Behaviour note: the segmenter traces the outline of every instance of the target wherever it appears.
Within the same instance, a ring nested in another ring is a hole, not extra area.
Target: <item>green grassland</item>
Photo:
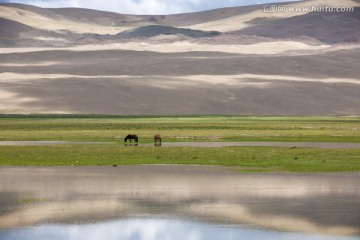
[[[293,141],[312,142],[360,142],[360,118],[356,117],[252,117],[220,116],[129,117],[119,116],[63,115],[48,115],[10,116],[0,116],[0,141],[47,140],[59,140],[89,142],[107,142],[111,144],[32,146],[0,146],[0,166],[59,166],[110,165],[161,164],[181,164],[216,165],[236,167],[241,171],[280,171],[303,172],[340,171],[360,171],[360,149],[335,149],[264,147],[233,147],[211,148],[179,147],[124,147],[123,138],[129,133],[138,134],[141,143],[150,143],[154,134],[160,133],[164,141],[280,141],[289,142]]]
[[[301,172],[344,171],[360,171],[360,149],[340,149],[292,148],[254,147],[234,147],[212,148],[176,147],[163,148],[145,147],[128,147],[113,145],[55,145],[53,146],[14,146],[0,147],[0,165],[7,166],[54,166],[115,165],[164,164],[215,165],[237,167],[241,171],[278,171]]]
[[[210,116],[166,117],[154,117],[92,116],[85,115],[55,116],[40,115],[20,116],[6,116],[0,116],[0,141],[9,140],[15,141],[32,140],[57,140],[80,141],[121,141],[129,133],[138,135],[141,143],[152,142],[153,134],[160,133],[164,140],[171,142],[176,141],[284,141],[288,142],[295,141],[320,142],[360,142],[360,118],[310,117],[244,117]]]

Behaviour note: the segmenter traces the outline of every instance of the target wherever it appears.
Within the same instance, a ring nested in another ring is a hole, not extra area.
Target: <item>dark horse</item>
[[[127,140],[131,141],[130,142],[130,145],[133,139],[136,144],[138,143],[138,137],[139,136],[130,134],[126,136],[124,140],[126,144]]]

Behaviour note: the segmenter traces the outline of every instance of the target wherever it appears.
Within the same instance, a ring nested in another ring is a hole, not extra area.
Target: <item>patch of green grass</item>
[[[276,171],[299,172],[345,171],[360,171],[360,149],[327,149],[305,148],[259,147],[234,147],[212,148],[176,147],[161,148],[149,147],[127,147],[116,145],[57,145],[55,146],[7,146],[0,147],[0,165],[7,166],[56,166],[111,165],[169,164],[209,165],[234,166],[242,168],[246,171]]]
[[[111,142],[115,144],[103,145],[98,144],[92,145],[30,146],[0,146],[0,165],[44,166],[119,165],[154,164],[187,164],[237,166],[246,171],[360,171],[360,153],[358,149],[275,148],[271,147],[240,147],[206,148],[177,147],[173,148],[131,147],[125,147],[121,145],[125,136],[130,133],[137,134],[140,139],[140,143],[152,143],[154,134],[160,133],[164,142],[187,141],[255,141],[312,142],[360,142],[360,117],[270,117],[232,116],[124,116],[102,115],[0,115],[0,140],[23,141],[56,140],[94,142]]]
[[[17,203],[24,204],[28,204],[32,203],[39,202],[41,201],[39,199],[25,198],[21,198],[23,199],[19,199],[17,202]]]
[[[51,199],[47,199],[31,198],[22,198],[16,201],[16,202],[20,204],[28,204],[37,203],[44,202],[48,202],[52,201]]]
[[[168,116],[140,117],[101,115],[2,115],[0,119],[0,140],[11,140],[15,141],[32,140],[53,140],[119,142],[129,133],[137,134],[142,143],[152,142],[154,134],[160,133],[165,141],[171,142],[176,141],[277,141],[294,142],[298,141],[317,142],[360,142],[360,117],[351,118],[331,117],[254,117],[232,116]]]

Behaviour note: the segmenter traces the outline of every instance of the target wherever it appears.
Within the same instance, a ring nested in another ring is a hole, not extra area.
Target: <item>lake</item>
[[[0,167],[0,239],[162,239],[342,239],[360,239],[360,192],[359,188],[360,176],[359,172],[339,173],[245,173],[238,168],[191,166],[144,165],[140,166],[103,167]]]

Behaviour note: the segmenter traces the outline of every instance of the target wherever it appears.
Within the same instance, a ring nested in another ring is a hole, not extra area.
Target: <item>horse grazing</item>
[[[155,136],[154,134],[154,142],[156,143],[160,143],[161,145],[161,138],[160,134],[156,134]]]
[[[131,143],[133,139],[135,143],[138,143],[138,137],[139,136],[130,134],[126,136],[124,140],[126,144],[127,140],[131,141],[129,142]]]

